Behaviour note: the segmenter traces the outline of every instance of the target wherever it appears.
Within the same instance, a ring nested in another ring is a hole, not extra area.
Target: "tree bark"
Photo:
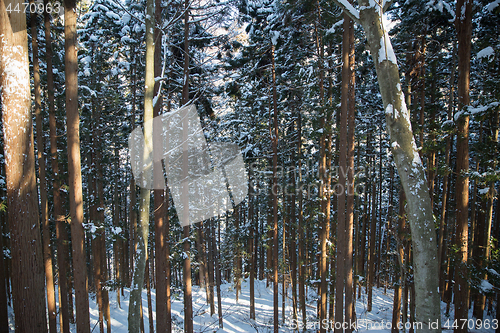
[[[8,303],[7,294],[6,272],[5,269],[6,264],[3,252],[0,256],[0,333],[9,333]],[[0,211],[0,248],[3,249],[3,233],[2,226],[4,225],[5,217],[5,213]],[[4,196],[4,190],[0,191],[0,195]],[[0,170],[4,167],[0,166]],[[2,169],[0,172],[3,174]]]
[[[128,318],[128,331],[131,333],[136,333],[140,332],[141,320],[142,290],[144,282],[145,267],[147,258],[149,229],[150,190],[141,187],[139,198],[139,222],[137,225],[137,232],[135,236],[136,256],[136,260],[134,268],[133,281],[130,292],[130,296]],[[146,144],[151,145],[153,132],[152,124],[153,114],[154,80],[154,41],[153,30],[155,25],[154,8],[154,0],[147,0],[146,7],[146,56],[144,106],[144,139]]]
[[[238,303],[239,299],[239,294],[241,290],[241,285],[242,265],[240,243],[240,226],[239,228],[240,223],[239,218],[240,220],[240,206],[235,207],[233,215],[234,219],[234,231],[235,229],[234,238],[235,251],[234,260],[234,276],[236,303]]]
[[[213,219],[209,219],[206,225],[207,244],[208,250],[208,280],[210,291],[210,297],[209,301],[210,307],[210,315],[213,316],[215,312],[214,286],[214,250],[215,240],[212,234],[213,223]]]
[[[128,284],[132,286],[133,273],[134,269],[135,249],[136,251],[135,242],[137,225],[136,196],[136,186],[134,177],[131,177],[130,182],[130,188],[129,227],[129,265],[128,278],[129,276]],[[137,70],[136,57],[134,52],[133,61],[134,66],[132,66],[132,84],[131,88],[132,92],[132,103],[131,124],[131,128],[135,127],[136,94],[136,81]]]
[[[271,190],[273,221],[273,227],[272,231],[273,239],[273,252],[272,256],[273,270],[273,289],[274,319],[273,324],[275,333],[279,333],[278,294],[278,257],[279,253],[278,246],[278,186],[277,174],[278,152],[278,116],[277,95],[276,84],[275,61],[274,55],[275,53],[275,46],[273,43],[271,47],[272,75],[272,90],[273,108],[274,112],[273,117],[273,126],[271,130],[272,154],[273,157],[272,162],[273,173]]]
[[[123,248],[122,243],[122,238],[120,234],[113,242],[114,261],[115,275],[115,287],[116,297],[118,308],[122,309],[121,308],[120,293],[121,288],[122,290],[121,271],[123,266],[122,259]],[[122,190],[118,184],[119,162],[119,150],[117,146],[115,146],[114,151],[114,169],[113,180],[115,185],[113,193],[113,204],[112,208],[113,216],[113,224],[114,228],[119,228],[120,215],[120,202],[118,193]]]
[[[68,305],[67,266],[68,254],[66,250],[68,246],[65,243],[67,239],[67,232],[65,224],[65,217],[63,211],[60,190],[59,170],[57,146],[57,125],[54,107],[54,95],[52,65],[52,50],[51,45],[50,35],[50,21],[45,20],[46,28],[47,62],[47,75],[49,103],[49,121],[51,148],[51,164],[53,176],[53,181],[52,185],[53,193],[53,213],[56,221],[57,257],[57,261],[59,277],[59,297],[60,299],[59,306],[60,326],[63,333],[69,333],[69,322],[70,322]]]
[[[153,312],[152,300],[151,293],[151,276],[150,272],[149,257],[146,261],[146,269],[145,276],[147,292],[148,313],[149,331],[150,333],[154,333]]]
[[[183,243],[184,269],[183,273],[184,293],[184,331],[187,333],[193,333],[193,327],[192,289],[191,274],[190,247],[190,242],[189,238],[190,234],[189,218],[188,193],[187,182],[182,188],[182,195],[184,206],[184,212],[185,220],[180,222],[183,227],[183,235],[184,239]],[[184,70],[183,68],[184,83],[182,91],[182,105],[187,105],[189,102],[189,14],[189,0],[185,0],[184,29]],[[183,122],[183,151],[188,152],[187,142],[188,122],[186,116]],[[183,155],[183,178],[187,178],[187,174],[188,158],[186,152]]]
[[[171,332],[170,293],[170,286],[167,280],[169,261],[169,229],[168,212],[166,208],[167,202],[164,189],[154,189],[154,210],[155,232],[155,241],[156,281],[156,323],[158,332]],[[161,29],[155,26],[155,40],[154,67],[155,77],[161,77],[161,45],[162,35]],[[154,94],[156,97],[156,103],[153,110],[153,117],[159,116],[162,108],[162,95],[160,91],[160,82],[155,82]],[[162,162],[156,162],[153,169],[155,181],[165,183]],[[155,0],[155,22],[161,22],[162,9],[160,0]],[[157,143],[155,139],[154,145]],[[154,148],[156,151],[158,147]]]
[[[350,46],[350,38],[351,19],[344,13],[343,30],[342,57],[342,73],[340,122],[339,143],[339,165],[338,184],[341,192],[335,191],[334,195],[337,195],[337,235],[336,258],[335,299],[335,321],[344,323],[344,293],[346,273],[347,238],[346,213],[346,201],[347,155],[347,123],[349,108],[349,92],[350,68],[349,64]],[[335,333],[339,333],[343,332],[342,327],[335,327]]]
[[[487,193],[481,201],[481,213],[479,216],[477,227],[477,233],[473,250],[473,258],[475,258],[479,276],[483,281],[487,276],[484,272],[485,265],[490,259],[490,242],[492,225],[493,211],[493,205],[495,194],[495,181],[491,181],[486,184],[490,187],[489,188]],[[491,141],[495,146],[491,149],[495,152],[492,154],[493,159],[487,162],[491,167],[495,167],[498,154],[498,143],[500,110],[493,110],[494,114],[490,122],[490,127],[492,131]],[[484,310],[485,309],[486,297],[483,293],[476,294],[474,299],[473,316],[477,319],[483,320]],[[478,330],[481,325],[477,325]]]
[[[398,324],[401,318],[401,284],[404,283],[405,276],[403,272],[404,268],[403,266],[404,248],[404,234],[406,227],[406,221],[404,207],[405,196],[403,190],[400,190],[399,199],[399,207],[398,226],[397,231],[395,235],[397,246],[397,252],[395,268],[394,302],[393,303],[392,328],[391,331],[393,333],[399,333]]]
[[[217,241],[215,241],[215,225],[212,229],[212,237],[214,241],[215,258],[216,282],[217,295],[218,309],[218,318],[219,328],[223,328],[222,304],[221,295],[221,275],[219,263],[219,253],[220,249],[218,245],[221,239],[220,236],[220,216],[218,216],[217,221],[218,230],[217,235]]]
[[[49,322],[49,333],[56,333],[56,315],[55,294],[53,272],[51,242],[51,234],[49,224],[46,175],[46,169],[45,148],[43,127],[42,123],[41,104],[40,77],[38,55],[37,26],[36,25],[37,17],[36,13],[31,15],[31,30],[32,44],[33,66],[34,82],[35,104],[36,127],[37,131],[37,155],[39,171],[41,215],[41,222],[43,233],[43,254],[46,282],[47,301]],[[30,0],[30,6],[35,2]]]
[[[469,104],[469,84],[471,43],[472,1],[468,0],[458,0],[456,7],[456,13],[457,17],[456,24],[458,43],[458,85],[457,89],[458,103],[458,109],[466,113],[463,115],[458,115],[457,126],[457,164],[456,168],[457,176],[455,188],[456,192],[456,245],[458,250],[456,260],[454,292],[455,316],[456,320],[468,320],[468,295],[469,289],[467,276],[468,274],[467,264],[468,256],[468,216],[469,194],[469,177],[464,173],[468,172],[469,164],[468,132],[469,124],[469,116],[467,115],[466,108]],[[461,327],[464,325],[459,325],[454,331],[457,333],[467,333],[467,327]]]
[[[7,13],[7,2],[0,0],[0,70],[0,86],[2,86],[2,119],[3,125],[8,217],[10,228],[10,238],[12,265],[12,292],[14,313],[16,317],[15,326],[16,332],[47,332],[43,267],[37,197],[33,132],[30,109],[31,109],[28,46],[26,27],[26,17],[24,11]],[[16,4],[22,6],[20,1],[12,2],[12,8]]]
[[[343,17],[349,21],[349,69],[348,73],[349,77],[348,98],[348,114],[347,125],[348,129],[347,138],[347,182],[345,191],[347,196],[346,217],[346,240],[345,263],[345,271],[346,275],[345,284],[345,321],[348,325],[345,333],[352,333],[352,328],[351,323],[355,323],[355,318],[353,296],[353,240],[354,218],[354,180],[354,160],[355,138],[355,71],[354,24],[348,17]]]
[[[83,225],[83,208],[80,147],[79,126],[78,93],[78,69],[76,45],[77,41],[76,18],[76,0],[65,0],[64,4],[65,16],[65,63],[67,132],[68,152],[68,178],[70,193],[70,205],[71,227],[73,259],[75,297],[76,303],[76,311],[77,333],[90,333],[90,328],[89,311],[88,290],[85,255],[85,235]]]
[[[375,252],[376,230],[376,214],[375,210],[376,202],[376,185],[373,181],[371,192],[371,217],[370,228],[368,261],[367,284],[368,294],[367,307],[367,311],[372,311],[373,289],[374,278],[375,270]]]
[[[323,108],[324,104],[324,65],[323,61],[324,53],[324,48],[322,38],[319,29],[321,18],[321,8],[319,2],[317,2],[317,19],[315,22],[315,33],[316,51],[319,65],[318,72],[319,105],[322,112],[320,122],[320,127],[323,131],[320,138],[319,147],[319,163],[318,167],[320,180],[319,189],[320,210],[318,218],[320,225],[319,235],[320,241],[320,254],[318,266],[320,282],[319,287],[318,313],[320,324],[327,318],[327,298],[328,289],[327,280],[328,276],[327,257],[327,241],[329,238],[330,197],[329,184],[329,174],[327,171],[327,148],[329,132],[327,109]],[[320,333],[325,332],[324,325],[320,325]]]
[[[291,276],[290,280],[292,285],[292,301],[293,319],[297,321],[297,257],[296,246],[297,242],[296,237],[296,230],[297,226],[296,215],[296,195],[297,191],[296,180],[297,171],[296,166],[297,161],[296,157],[295,150],[292,145],[292,151],[291,162],[293,165],[293,171],[290,175],[290,184],[293,190],[290,200],[291,209],[290,210],[290,256]],[[297,139],[297,133],[295,127],[295,118],[292,124],[292,134],[296,141]],[[296,114],[295,110],[291,112],[296,118]]]
[[[443,177],[442,205],[440,219],[440,223],[438,245],[438,261],[440,268],[440,285],[441,300],[445,300],[444,294],[445,288],[445,269],[444,265],[446,246],[445,239],[446,235],[445,230],[447,228],[446,223],[447,206],[448,196],[449,174],[448,169]],[[448,101],[448,109],[447,120],[451,120],[452,116],[454,101],[454,89],[456,52],[453,51],[450,79],[450,89]],[[449,133],[446,139],[445,158],[445,167],[450,168],[450,156],[452,136]],[[453,50],[455,51],[455,43]]]
[[[250,287],[250,319],[255,320],[255,300],[254,289],[255,271],[256,267],[255,263],[254,246],[254,231],[255,227],[254,214],[254,199],[255,201],[253,190],[252,168],[249,168],[249,174],[248,205],[249,212],[248,210],[249,230],[250,233],[249,238],[249,245],[250,267],[250,275],[249,279]]]
[[[303,325],[305,326],[307,322],[305,292],[305,255],[304,232],[303,209],[303,193],[302,170],[302,116],[299,109],[297,118],[298,136],[297,144],[298,160],[298,240],[298,262],[299,268],[298,272],[299,278],[298,277],[299,295],[299,304]]]
[[[102,161],[101,146],[100,139],[102,135],[100,124],[101,112],[101,102],[98,98],[95,110],[96,111],[94,124],[96,124],[95,150],[96,149],[95,155],[96,159],[95,163],[97,182],[97,189],[98,207],[97,220],[98,228],[96,240],[99,244],[100,268],[100,284],[96,287],[100,289],[102,300],[102,312],[107,324],[107,332],[110,333],[111,329],[111,324],[109,300],[109,296],[106,284],[108,274],[107,263],[106,238],[104,221],[105,217],[104,213],[105,209],[104,202],[104,193],[103,182],[104,180],[101,161]]]

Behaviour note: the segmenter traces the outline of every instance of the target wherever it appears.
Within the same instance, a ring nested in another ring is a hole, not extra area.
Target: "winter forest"
[[[500,201],[499,135],[500,101],[500,0],[24,0],[0,0],[0,248],[0,333],[77,332],[362,332],[500,332]]]

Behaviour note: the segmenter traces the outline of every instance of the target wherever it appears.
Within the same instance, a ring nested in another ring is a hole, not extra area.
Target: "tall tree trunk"
[[[217,221],[218,230],[217,235],[217,241],[215,241],[215,225],[212,229],[212,236],[214,240],[215,259],[216,279],[217,298],[218,306],[218,318],[219,328],[223,329],[222,303],[221,296],[221,275],[219,263],[219,258],[220,248],[217,244],[221,244],[220,241],[221,240],[220,235],[220,216],[218,216]]]
[[[132,286],[133,273],[134,269],[135,249],[135,242],[137,225],[136,196],[136,186],[134,177],[131,177],[130,182],[130,188],[129,227],[129,265],[128,278],[129,276],[128,284]],[[135,127],[136,94],[136,85],[137,81],[136,79],[137,71],[136,56],[133,52],[133,63],[131,76],[132,78],[132,83],[131,87],[132,93],[132,100],[131,125],[130,123],[131,129]]]
[[[377,233],[378,239],[376,269],[377,284],[377,288],[381,288],[380,281],[380,277],[382,274],[382,248],[383,242],[382,223],[383,225],[382,218],[382,185],[383,171],[382,167],[383,163],[382,135],[382,128],[380,125],[379,130],[379,167],[378,190],[378,206],[377,213],[378,211],[379,222],[377,226]]]
[[[267,243],[266,260],[267,278],[266,283],[266,287],[269,287],[269,284],[272,279],[272,269],[273,261],[272,263],[273,255],[273,231],[272,227],[273,199],[272,193],[273,187],[273,177],[269,181],[269,188],[271,192],[269,193],[267,203]],[[269,125],[270,127],[269,129],[271,133],[271,123],[272,119],[270,119]],[[269,161],[270,166],[272,166],[272,161],[273,160]]]
[[[120,289],[122,289],[121,279],[122,261],[122,255],[123,251],[122,244],[122,237],[117,237],[113,242],[114,261],[115,273],[115,287],[116,297],[118,308],[122,309],[121,308],[120,295]],[[119,214],[120,204],[119,195],[118,193],[121,189],[118,184],[119,160],[119,150],[117,146],[115,146],[114,151],[114,168],[113,181],[115,185],[113,193],[113,204],[112,208],[113,214],[113,225],[115,230],[119,230],[119,224],[120,218]]]
[[[290,214],[290,256],[291,276],[290,280],[292,285],[292,301],[293,319],[297,322],[297,263],[296,242],[297,244],[296,235],[296,230],[297,226],[296,217],[296,195],[297,191],[296,180],[297,171],[296,166],[297,161],[296,159],[295,150],[292,145],[292,151],[291,162],[293,165],[293,171],[290,175],[290,184],[293,190],[290,200],[291,209]],[[295,118],[292,124],[292,134],[297,141],[297,133],[295,127]],[[294,111],[291,113],[296,116]]]
[[[429,279],[429,276],[438,276],[439,272],[437,261],[437,244],[433,221],[432,210],[422,162],[419,157],[412,131],[408,111],[405,104],[404,94],[401,89],[397,61],[388,34],[382,23],[382,11],[380,7],[370,5],[370,0],[359,0],[360,12],[353,8],[348,11],[354,20],[358,20],[364,28],[368,43],[374,62],[385,112],[388,132],[390,136],[391,148],[398,171],[408,202],[408,213],[411,229],[414,254],[416,299],[416,321],[421,322],[426,326],[426,331],[432,332],[437,330],[430,327],[430,323],[440,319],[440,314],[438,290],[438,279]],[[345,8],[345,2],[334,0],[340,7]]]
[[[318,307],[319,319],[321,323],[327,318],[327,294],[328,290],[327,279],[328,275],[327,258],[327,241],[329,238],[329,223],[330,195],[328,183],[329,183],[329,172],[327,172],[327,148],[329,132],[327,109],[324,107],[320,122],[320,127],[323,131],[319,143],[320,148],[319,153],[319,179],[320,177],[319,191],[320,209],[319,214],[320,228],[319,232],[320,244],[319,271],[320,278]],[[319,66],[318,70],[319,98],[320,109],[323,109],[324,104],[324,65],[323,61],[324,53],[324,47],[320,32],[321,10],[319,2],[317,2],[317,19],[315,22],[315,34],[316,50]],[[320,332],[325,332],[324,325],[320,325]]]
[[[166,332],[170,333],[172,328],[171,309],[171,272],[170,249],[170,231],[169,210],[170,196],[168,187],[165,192],[165,203],[164,201],[165,208],[165,224],[166,226],[164,235],[165,234],[166,249],[165,253],[166,261],[166,277],[165,281],[166,297],[166,322],[167,328]]]
[[[434,189],[435,185],[436,165],[436,153],[435,149],[436,143],[436,137],[435,133],[436,127],[436,110],[435,106],[436,100],[436,80],[432,80],[431,85],[431,103],[429,113],[430,111],[429,132],[430,132],[429,139],[431,146],[430,150],[428,154],[428,167],[427,165],[428,173],[428,180],[429,194],[431,201],[431,206],[434,207]],[[436,78],[436,63],[437,62],[433,61],[431,67],[432,78]]]
[[[184,293],[184,331],[187,333],[193,333],[193,317],[191,280],[190,244],[189,239],[190,233],[189,218],[188,185],[185,181],[182,187],[182,192],[184,216],[184,221],[181,221],[181,226],[183,226],[183,234],[184,240],[183,244],[184,254],[184,269],[183,273]],[[182,105],[187,105],[189,102],[189,15],[189,0],[185,0],[184,27],[184,66],[183,71],[184,83],[182,91]],[[188,151],[187,141],[188,131],[188,120],[185,116],[182,123],[183,129],[183,137],[182,144],[184,152]],[[183,153],[183,178],[187,178],[188,164],[188,157],[186,153]]]
[[[347,238],[346,213],[346,199],[347,155],[347,123],[349,108],[349,94],[350,68],[349,64],[350,48],[350,40],[351,19],[344,13],[343,30],[342,57],[342,84],[341,89],[342,91],[339,140],[339,168],[338,183],[341,193],[336,192],[337,200],[337,235],[336,258],[335,301],[335,321],[344,323],[344,292],[346,273]],[[335,327],[335,333],[343,332],[342,327]]]
[[[150,333],[154,333],[153,312],[152,300],[151,293],[151,276],[150,272],[149,257],[146,261],[146,270],[145,274],[147,293],[148,313],[149,331]]]
[[[208,248],[208,276],[210,292],[210,297],[209,301],[210,305],[210,316],[213,316],[215,312],[214,286],[214,246],[215,240],[212,234],[213,223],[213,219],[209,219],[206,225],[207,244]]]
[[[31,30],[32,44],[33,66],[34,82],[35,104],[36,127],[37,131],[37,155],[39,171],[41,215],[41,222],[43,230],[43,255],[46,281],[48,313],[49,321],[49,333],[56,333],[56,315],[55,294],[53,272],[51,242],[51,235],[48,216],[47,188],[46,177],[46,165],[45,152],[44,135],[42,122],[41,105],[40,77],[38,55],[37,28],[36,24],[37,18],[36,13],[31,15]],[[30,0],[30,6],[35,2]]]
[[[357,255],[358,261],[358,275],[366,278],[365,269],[365,260],[366,246],[367,242],[366,240],[367,236],[368,224],[368,217],[367,219],[369,201],[368,200],[368,189],[365,189],[364,198],[364,202],[363,206],[364,210],[362,220],[362,225],[359,246],[359,258]],[[360,282],[358,296],[358,300],[361,296],[361,284]]]
[[[264,243],[261,238],[265,234],[264,229],[264,223],[263,219],[257,219],[259,227],[259,235],[258,239],[260,240],[258,248],[259,252],[259,280],[263,280],[264,279],[265,271],[265,248]]]
[[[102,160],[100,140],[102,134],[100,126],[101,108],[100,100],[97,100],[96,111],[96,117],[95,122],[97,129],[96,133],[97,135],[96,139],[97,149],[95,154],[96,158],[97,193],[98,201],[98,213],[97,217],[98,221],[98,228],[96,241],[99,242],[100,260],[100,279],[101,277],[100,285],[96,286],[101,290],[102,300],[102,311],[107,324],[107,331],[110,333],[111,329],[111,322],[108,290],[106,286],[106,282],[108,277],[106,242],[105,227],[104,223],[105,217],[104,213],[105,209],[104,202],[104,192],[103,183],[104,179],[101,162]]]
[[[165,189],[154,189],[154,210],[155,232],[155,244],[156,278],[156,323],[158,332],[171,332],[170,293],[170,288],[167,275],[169,274],[168,269],[170,259],[169,256],[169,244],[168,240],[169,236],[168,213],[166,207],[168,204],[165,198]],[[155,41],[154,67],[155,77],[161,77],[161,29],[155,27]],[[159,116],[162,108],[162,95],[160,91],[160,82],[155,82],[154,94],[156,97],[156,103],[153,110],[153,117]],[[153,168],[155,182],[166,184],[165,183],[162,161],[156,162]],[[161,17],[162,9],[160,0],[155,0],[155,22],[161,22]],[[156,139],[153,145],[157,144]],[[158,147],[154,148],[156,151]]]
[[[101,256],[102,251],[101,246],[100,235],[96,235],[96,238],[93,239],[91,244],[93,252],[93,262],[95,287],[96,303],[98,308],[98,312],[99,332],[104,333],[104,312],[103,307],[102,284],[102,270],[101,272],[103,258]],[[95,214],[97,210],[94,207],[94,213],[92,217],[93,223],[97,222],[97,214]]]
[[[64,0],[65,20],[65,63],[67,132],[68,160],[68,180],[69,186],[71,226],[75,294],[77,331],[79,333],[90,333],[90,328],[89,311],[88,290],[85,255],[85,235],[83,227],[82,182],[81,174],[79,124],[78,95],[78,69],[76,43],[77,41],[76,18],[76,0]]]
[[[234,231],[235,229],[234,238],[235,249],[234,262],[234,278],[236,298],[236,303],[238,303],[240,290],[241,290],[241,285],[242,265],[240,245],[240,226],[239,228],[240,223],[239,218],[240,220],[240,208],[238,205],[234,210]]]
[[[389,173],[389,183],[390,181],[389,190],[389,198],[387,220],[387,232],[385,257],[385,264],[386,268],[385,272],[384,295],[387,291],[387,286],[390,280],[389,276],[390,272],[389,256],[391,242],[390,233],[393,227],[393,221],[394,191],[394,168],[392,163],[390,160]]]
[[[409,285],[410,285],[408,276],[409,274],[410,256],[411,246],[409,241],[405,240],[403,242],[403,247],[405,251],[404,254],[404,264],[402,268],[402,282],[403,286],[402,297],[402,324],[406,323],[408,319],[408,309],[409,289]],[[408,233],[408,229],[404,230],[406,236]]]
[[[367,306],[367,311],[372,311],[373,291],[372,292],[375,270],[375,251],[376,229],[376,214],[375,210],[376,202],[376,185],[373,181],[371,192],[371,217],[369,243],[368,263],[367,282],[368,295]]]
[[[475,238],[473,257],[476,258],[476,263],[480,278],[483,280],[487,277],[484,271],[484,264],[490,260],[490,242],[492,225],[493,211],[493,206],[495,194],[495,181],[491,181],[487,183],[489,188],[485,198],[482,198],[482,207],[480,217],[478,220],[477,230],[477,234]],[[491,163],[491,167],[495,167],[498,154],[498,143],[500,110],[493,110],[494,114],[490,122],[490,126],[492,131],[491,141],[494,145],[493,150],[495,153],[492,154],[493,158],[489,163]],[[482,321],[485,307],[486,296],[479,293],[475,295],[473,312],[474,318],[482,320],[475,323],[477,324]],[[480,328],[481,324],[476,327]]]
[[[467,264],[468,254],[468,215],[469,193],[469,179],[466,173],[469,167],[469,157],[468,138],[469,118],[467,114],[459,116],[457,123],[457,157],[456,204],[456,245],[458,250],[456,260],[454,293],[455,315],[456,320],[468,320],[468,295],[469,289],[467,276],[468,274]],[[469,84],[471,43],[472,1],[468,0],[458,0],[456,6],[456,13],[457,17],[456,24],[458,43],[458,87],[457,91],[458,101],[458,107],[460,111],[466,111],[465,109],[469,104]],[[459,326],[453,330],[457,333],[463,333],[467,332],[467,327]]]
[[[347,184],[345,190],[347,196],[346,217],[346,223],[345,221],[346,231],[345,272],[346,276],[345,283],[345,321],[348,325],[345,333],[352,333],[352,328],[351,323],[355,323],[355,318],[353,296],[353,240],[354,218],[354,160],[355,138],[355,70],[354,26],[353,23],[348,17],[344,17],[344,20],[349,19],[349,74],[348,101],[348,114],[347,125],[348,129],[347,138],[347,147],[346,151],[347,155]]]
[[[0,69],[0,86],[2,86],[2,116],[4,140],[5,168],[7,194],[8,222],[10,226],[10,238],[12,265],[12,292],[14,313],[16,317],[15,326],[16,332],[47,332],[42,249],[38,212],[33,133],[31,115],[30,82],[25,11],[7,13],[7,2],[0,0]],[[17,5],[23,6],[18,1]]]
[[[445,300],[444,294],[445,290],[445,269],[444,264],[446,247],[445,238],[447,207],[448,196],[449,172],[446,172],[443,178],[442,206],[441,210],[438,246],[438,262],[440,266],[440,285],[441,300]],[[456,61],[456,51],[455,53],[456,44],[454,43],[450,80],[450,88],[448,101],[447,120],[451,120],[453,111],[454,99],[454,89]],[[452,142],[451,134],[448,134],[446,139],[445,158],[445,166],[446,168],[450,167],[450,162],[451,140]]]
[[[288,230],[287,226],[289,225],[289,206],[287,203],[287,198],[283,190],[283,196],[282,200],[283,204],[283,220],[282,243],[282,258],[281,262],[282,288],[282,326],[285,322],[286,310],[287,282],[287,260],[288,256],[287,251],[287,246],[286,246]],[[286,185],[286,176],[283,176],[283,187],[287,186]],[[284,167],[285,162],[283,162],[283,169]]]
[[[155,283],[155,274],[154,255],[155,257],[154,248],[154,237],[153,239],[149,238],[150,241],[148,258],[149,262],[150,278],[151,288],[155,289],[156,288]]]
[[[210,297],[210,290],[208,286],[208,271],[207,262],[206,243],[204,231],[204,225],[203,221],[198,224],[197,230],[197,234],[198,242],[197,241],[198,249],[198,253],[200,261],[200,269],[199,273],[200,277],[200,287],[204,287],[206,294],[206,301],[209,305]]]
[[[299,277],[298,281],[299,291],[299,305],[302,317],[303,325],[305,326],[307,322],[306,306],[305,279],[306,268],[305,267],[305,255],[304,232],[303,207],[303,193],[302,170],[302,116],[300,110],[298,111],[297,124],[298,138],[297,142],[298,162],[298,234],[298,261],[299,269],[298,273]]]
[[[47,59],[47,74],[49,109],[49,118],[51,162],[53,177],[52,190],[53,188],[53,212],[56,222],[57,256],[57,260],[59,277],[58,281],[60,298],[59,306],[60,326],[63,333],[69,333],[69,321],[70,323],[68,303],[67,268],[68,254],[66,242],[67,238],[67,232],[60,191],[59,169],[57,145],[57,123],[55,115],[54,102],[53,71],[52,73],[52,52],[50,34],[50,21],[45,18],[45,32],[47,49],[46,53]]]
[[[425,41],[426,31],[426,27],[424,27],[424,31],[420,37],[420,46],[417,46],[418,50],[418,54],[417,58],[419,62],[418,65],[418,75],[420,98],[420,106],[419,119],[420,123],[419,134],[419,141],[420,147],[423,147],[424,141],[425,107],[425,84],[426,86],[425,75],[426,66],[425,62],[426,46]],[[424,20],[423,24],[426,25],[425,20]]]
[[[5,262],[4,255],[3,252],[0,256],[0,333],[9,333],[8,303],[7,294],[7,287],[5,269],[6,264]],[[2,227],[5,220],[5,216],[4,212],[0,212],[0,249],[3,249],[3,232]],[[0,195],[4,196],[4,190],[0,191]],[[0,170],[0,172],[3,177],[3,170]],[[0,169],[3,169],[3,166],[0,166]]]
[[[254,203],[255,199],[253,191],[253,179],[252,168],[249,168],[249,175],[248,204],[248,208],[249,232],[250,233],[249,238],[250,274],[249,280],[250,286],[249,285],[250,291],[250,319],[255,320],[255,293],[254,289],[255,271],[256,267],[255,262],[256,259],[254,253],[254,231],[255,227],[254,210]]]
[[[139,200],[139,221],[137,225],[137,233],[135,234],[136,260],[134,268],[133,281],[130,292],[130,296],[128,318],[128,331],[131,333],[138,333],[141,325],[142,294],[142,290],[144,282],[145,267],[147,258],[149,229],[150,190],[141,186]],[[153,113],[154,81],[154,41],[153,30],[155,25],[154,8],[154,0],[147,0],[146,7],[146,56],[144,106],[144,139],[148,146],[152,144],[153,127],[152,125]],[[146,169],[145,173],[149,172]]]
[[[278,246],[278,185],[277,173],[278,153],[278,117],[277,94],[276,83],[275,60],[274,56],[275,54],[275,46],[273,43],[271,47],[272,75],[272,94],[274,115],[273,118],[273,126],[271,130],[272,154],[272,163],[273,173],[271,191],[273,219],[273,227],[272,231],[273,239],[273,252],[272,256],[273,270],[273,293],[274,315],[274,319],[273,324],[275,333],[279,333],[278,304],[278,257],[279,253]]]
[[[401,284],[404,283],[403,277],[404,277],[403,271],[404,269],[403,265],[404,249],[403,245],[406,219],[405,220],[404,204],[405,198],[403,190],[400,190],[399,199],[399,208],[398,227],[395,235],[397,246],[397,251],[395,269],[394,301],[393,302],[392,327],[391,333],[399,333],[398,324],[400,322],[401,314]]]

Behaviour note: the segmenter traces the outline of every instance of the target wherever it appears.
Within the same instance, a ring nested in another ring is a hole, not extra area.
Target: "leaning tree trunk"
[[[416,294],[416,321],[423,323],[422,331],[438,331],[439,324],[434,329],[429,323],[440,319],[440,312],[438,290],[438,279],[429,277],[439,277],[437,261],[437,245],[432,210],[424,168],[417,149],[412,131],[409,112],[406,107],[404,95],[401,89],[399,71],[395,55],[388,34],[383,25],[382,18],[382,10],[376,2],[365,0],[359,0],[360,12],[344,1],[334,0],[348,14],[364,28],[368,43],[374,62],[385,111],[388,132],[390,136],[391,148],[400,178],[407,198],[408,208],[408,217],[411,229],[414,254],[414,274]]]
[[[31,117],[30,85],[26,17],[23,11],[19,13],[14,10],[8,14],[4,0],[0,0],[0,78],[3,128],[4,136],[5,168],[7,194],[8,222],[10,226],[10,233],[12,268],[12,292],[14,313],[16,318],[15,325],[16,332],[47,332],[43,267],[42,262],[42,251],[37,200],[33,131]],[[13,7],[16,2],[11,2]]]

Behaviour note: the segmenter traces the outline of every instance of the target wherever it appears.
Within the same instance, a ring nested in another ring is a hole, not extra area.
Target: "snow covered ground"
[[[273,332],[273,293],[272,284],[266,289],[266,281],[255,281],[255,304],[256,320],[249,319],[249,284],[247,280],[242,283],[241,293],[237,304],[236,300],[234,286],[228,283],[221,285],[223,317],[223,329],[218,329],[217,300],[215,296],[216,312],[212,318],[210,314],[210,307],[206,304],[206,292],[197,286],[193,286],[194,332]],[[367,312],[367,296],[363,293],[356,303],[356,309],[358,328],[358,332],[370,331],[372,333],[389,333],[392,318],[393,291],[389,289],[385,295],[383,288],[373,288],[373,308],[371,312]],[[110,292],[110,297],[112,332],[121,333],[127,333],[127,323],[129,296],[129,290],[124,288],[124,294],[121,298],[121,307],[118,307],[115,291]],[[183,299],[182,294],[173,292],[172,299],[172,320],[174,332],[183,332]],[[316,293],[312,288],[308,288],[307,313],[309,325],[313,325],[316,320]],[[294,326],[291,298],[286,299],[285,324],[280,328],[280,332],[294,332]],[[90,308],[91,332],[99,332],[98,321],[98,312],[95,298],[92,294],[89,300]],[[149,332],[149,323],[147,297],[146,290],[143,290],[143,307],[145,332]],[[442,303],[442,324],[453,325],[453,305],[450,312],[450,317],[445,316],[446,303]],[[282,323],[282,297],[280,284],[279,301],[279,307],[280,323]],[[471,332],[494,333],[494,328],[487,329],[483,327],[482,329],[472,329]],[[156,294],[152,289],[153,320],[156,320],[155,308]],[[494,318],[485,314],[485,319],[489,319],[491,326]],[[71,331],[76,333],[76,326],[71,324]],[[313,326],[309,326],[308,332],[316,331]],[[13,323],[13,311],[9,308],[11,320]],[[442,332],[452,332],[451,328]],[[10,331],[14,332],[12,324]],[[472,318],[471,312],[468,318]]]

